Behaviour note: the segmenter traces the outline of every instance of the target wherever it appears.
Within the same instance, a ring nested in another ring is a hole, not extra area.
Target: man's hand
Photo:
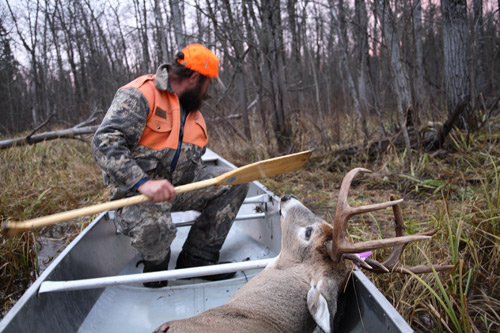
[[[140,193],[145,195],[151,198],[152,202],[160,202],[167,201],[172,202],[174,198],[175,194],[175,189],[173,185],[169,181],[165,180],[148,180],[137,189]]]

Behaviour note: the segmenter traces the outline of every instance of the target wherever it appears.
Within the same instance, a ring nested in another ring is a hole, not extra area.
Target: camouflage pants
[[[225,240],[240,207],[248,191],[248,184],[241,185],[209,187],[176,195],[173,203],[167,202],[157,203],[147,202],[123,208],[117,211],[117,220],[121,232],[131,237],[131,243],[142,255],[145,260],[158,263],[164,260],[170,246],[176,235],[177,230],[172,221],[171,212],[178,211],[195,210],[201,213],[191,228],[186,241],[182,249],[191,255],[213,261],[219,261],[219,252]],[[203,166],[195,177],[194,182],[215,177],[231,169],[218,166]]]

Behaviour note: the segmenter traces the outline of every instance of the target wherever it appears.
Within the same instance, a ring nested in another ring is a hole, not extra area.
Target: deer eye
[[[312,232],[312,227],[307,227],[305,233],[306,240],[309,240]]]

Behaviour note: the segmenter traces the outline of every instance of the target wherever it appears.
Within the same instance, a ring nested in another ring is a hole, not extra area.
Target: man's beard
[[[199,110],[201,106],[204,99],[201,92],[203,83],[201,80],[195,87],[191,89],[184,92],[179,98],[180,103],[184,109],[188,112],[192,111]]]

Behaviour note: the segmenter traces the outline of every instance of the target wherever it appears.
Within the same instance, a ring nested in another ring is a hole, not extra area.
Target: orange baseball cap
[[[183,49],[184,59],[178,59],[178,62],[182,65],[190,69],[208,77],[213,78],[218,78],[218,67],[219,61],[216,55],[211,51],[207,48],[200,44],[190,44]]]

